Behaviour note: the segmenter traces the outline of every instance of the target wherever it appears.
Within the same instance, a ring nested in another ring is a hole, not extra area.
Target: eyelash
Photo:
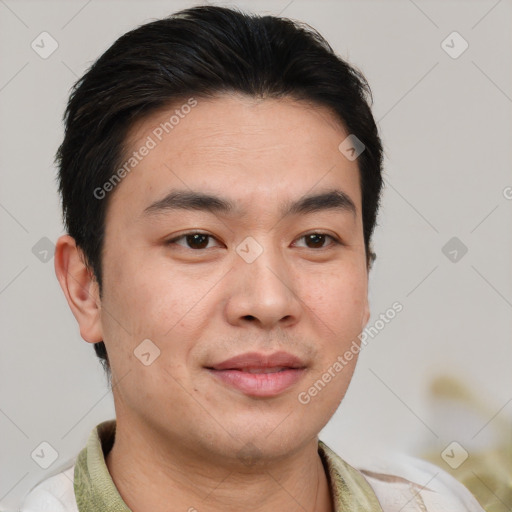
[[[331,244],[323,247],[317,248],[312,248],[305,247],[306,249],[317,250],[324,250],[336,245],[343,245],[342,242],[332,235],[327,233],[319,232],[312,232],[304,234],[297,239],[302,239],[308,236],[313,235],[317,235],[324,236],[332,240]],[[178,241],[192,235],[203,235],[209,238],[212,238],[216,240],[214,236],[208,233],[197,231],[192,231],[181,234],[181,235],[170,240],[166,241],[166,245],[170,245],[174,244]],[[187,247],[180,246],[186,249],[199,252],[206,249],[194,249]]]

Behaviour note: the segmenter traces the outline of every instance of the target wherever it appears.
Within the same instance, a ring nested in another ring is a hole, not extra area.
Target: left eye
[[[306,239],[306,244],[310,243],[314,246],[308,246],[306,247],[312,249],[321,248],[325,248],[324,243],[327,239],[331,239],[335,245],[341,243],[330,235],[323,233],[311,233],[306,235],[301,236],[299,239]]]

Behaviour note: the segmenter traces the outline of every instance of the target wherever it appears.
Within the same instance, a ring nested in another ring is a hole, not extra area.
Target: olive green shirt
[[[430,463],[411,458],[395,472],[383,472],[355,469],[343,460],[324,443],[319,440],[318,451],[324,466],[329,484],[334,512],[484,512],[469,491],[445,472]],[[115,439],[116,419],[102,422],[92,430],[86,445],[80,452],[73,464],[66,469],[46,479],[32,489],[20,508],[20,512],[131,512],[114,484],[104,458],[112,447]]]

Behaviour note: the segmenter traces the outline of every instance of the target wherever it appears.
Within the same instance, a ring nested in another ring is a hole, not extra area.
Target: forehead
[[[175,189],[219,195],[229,199],[242,212],[249,211],[243,206],[249,204],[256,209],[283,209],[282,203],[321,189],[341,189],[353,202],[359,215],[361,202],[357,161],[348,160],[337,148],[349,134],[337,117],[327,108],[291,99],[259,99],[238,95],[224,95],[211,99],[189,98],[151,114],[134,125],[127,138],[123,164],[128,171],[113,192],[109,209],[130,205],[129,215],[140,213]]]

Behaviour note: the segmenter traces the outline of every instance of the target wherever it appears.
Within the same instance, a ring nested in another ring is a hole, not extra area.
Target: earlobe
[[[57,241],[54,258],[56,275],[71,310],[79,325],[81,335],[84,340],[91,343],[95,343],[103,340],[100,315],[101,307],[98,284],[93,274],[84,263],[82,251],[77,247],[74,238],[68,235],[62,235]]]

